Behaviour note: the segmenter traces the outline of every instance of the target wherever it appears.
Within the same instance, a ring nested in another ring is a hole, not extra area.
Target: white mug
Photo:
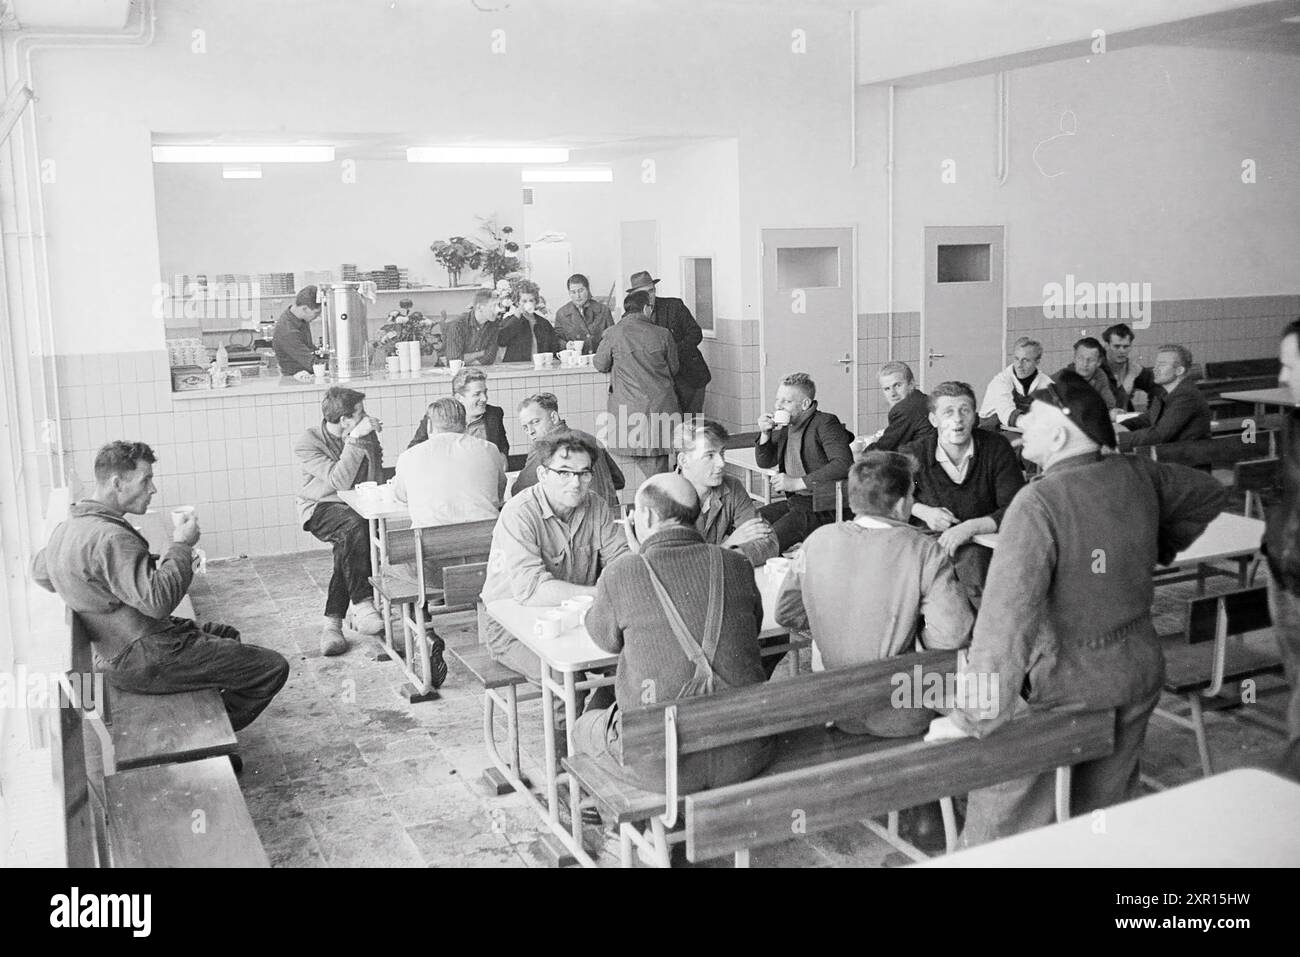
[[[385,362],[388,374],[393,375],[400,373],[400,368],[401,362],[400,357],[395,355],[386,357]]]
[[[186,518],[195,513],[195,506],[179,506],[171,510],[171,517],[174,529],[179,527]]]
[[[551,356],[547,353],[538,353],[533,355],[534,369],[541,369],[546,367]]]
[[[453,375],[461,371],[464,365],[464,361],[460,359],[452,359],[448,361],[448,366]]]
[[[323,363],[317,363],[313,365],[313,375],[318,380],[322,380],[325,378],[328,366]]]
[[[785,410],[777,410],[772,413],[773,420],[777,426],[786,426],[790,423],[791,419],[790,413]]]
[[[546,612],[534,622],[534,632],[536,636],[545,639],[557,638],[562,631],[566,630],[564,626],[564,616],[562,612],[555,610]]]

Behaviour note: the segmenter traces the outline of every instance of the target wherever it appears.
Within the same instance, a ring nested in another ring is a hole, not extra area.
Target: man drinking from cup
[[[35,583],[58,594],[86,627],[97,662],[113,687],[139,694],[162,694],[209,689],[218,690],[235,732],[253,722],[284,684],[290,671],[287,661],[275,651],[242,643],[233,627],[170,617],[191,586],[200,529],[193,508],[173,510],[173,538],[164,556],[153,556],[145,539],[126,519],[127,515],[144,515],[156,490],[153,481],[154,452],[146,443],[114,441],[100,449],[94,461],[95,487],[92,497],[72,505],[67,519],[54,530],[46,547],[36,555],[32,568]],[[237,772],[243,764],[232,756]]]
[[[852,437],[837,417],[817,409],[815,382],[805,373],[793,373],[784,377],[777,391],[774,411],[760,416],[758,423],[760,431],[755,450],[755,462],[761,468],[777,469],[770,479],[772,491],[785,493],[786,499],[763,507],[758,513],[775,530],[782,553],[801,541],[815,528],[835,520],[835,484],[846,477],[853,460],[850,444]]]
[[[551,323],[537,312],[539,290],[535,284],[529,283],[520,288],[518,306],[509,314],[501,331],[500,342],[505,348],[503,362],[528,362],[538,355],[551,355],[561,350],[563,346]]]
[[[383,622],[373,603],[368,522],[340,499],[338,493],[369,481],[383,481],[382,450],[378,437],[383,423],[365,413],[363,393],[336,385],[327,390],[322,400],[322,421],[319,427],[309,428],[296,442],[293,450],[304,472],[297,502],[303,529],[333,546],[334,567],[328,588],[321,638],[321,652],[328,656],[343,654],[348,646],[342,630],[345,615],[352,629],[367,636],[383,633]]]

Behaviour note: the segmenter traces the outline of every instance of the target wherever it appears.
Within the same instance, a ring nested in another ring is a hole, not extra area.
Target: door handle
[[[846,365],[851,364],[853,360],[850,356],[846,354],[844,358],[837,360],[840,363]]]
[[[932,365],[934,360],[938,358],[946,358],[945,354],[928,351],[928,364]]]

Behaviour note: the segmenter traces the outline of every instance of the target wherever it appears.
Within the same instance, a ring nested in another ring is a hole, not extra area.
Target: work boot
[[[430,684],[435,689],[440,688],[445,681],[448,673],[448,667],[444,658],[445,646],[444,640],[435,633],[431,633],[425,640],[429,642],[430,676]]]
[[[334,656],[342,654],[348,650],[348,644],[342,630],[342,619],[328,616],[324,619],[321,635],[321,653],[325,656]]]
[[[349,613],[347,621],[348,626],[360,634],[370,636],[376,636],[384,633],[384,622],[370,599],[354,604]]]

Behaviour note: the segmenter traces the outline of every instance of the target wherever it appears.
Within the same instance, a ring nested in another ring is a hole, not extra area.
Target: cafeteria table
[[[1257,553],[1266,523],[1259,520],[1225,512],[1213,519],[1200,537],[1187,548],[1178,554],[1168,566],[1161,566],[1159,570],[1162,574],[1181,569],[1196,568],[1222,561],[1237,562],[1240,587],[1246,587],[1249,564]],[[976,544],[996,549],[999,538],[998,533],[987,533],[974,536]]]
[[[1264,414],[1267,406],[1277,406],[1285,408],[1295,407],[1295,401],[1289,388],[1281,387],[1272,388],[1225,392],[1221,394],[1221,398],[1253,404],[1255,417],[1260,419]]]
[[[570,777],[570,830],[566,831],[559,819],[559,770],[553,703],[556,695],[560,696],[565,710],[567,753],[574,754],[573,729],[577,715],[577,692],[610,683],[612,678],[582,678],[582,672],[614,666],[619,658],[597,647],[582,624],[553,638],[541,638],[535,633],[534,625],[542,615],[553,610],[554,606],[523,605],[511,599],[500,599],[486,604],[486,612],[509,633],[538,657],[541,665],[542,712],[544,740],[545,802],[541,802],[518,780],[511,781],[517,792],[528,797],[546,825],[581,864],[591,867],[596,865],[583,847],[581,814],[577,811],[580,796],[578,783]],[[754,568],[755,581],[763,602],[764,616],[760,639],[786,634],[774,619],[776,600],[785,574],[773,574],[764,567]],[[510,779],[509,768],[499,769]]]
[[[925,862],[920,867],[1213,867],[1300,867],[1300,784],[1259,769],[1236,769],[1037,829]]]

